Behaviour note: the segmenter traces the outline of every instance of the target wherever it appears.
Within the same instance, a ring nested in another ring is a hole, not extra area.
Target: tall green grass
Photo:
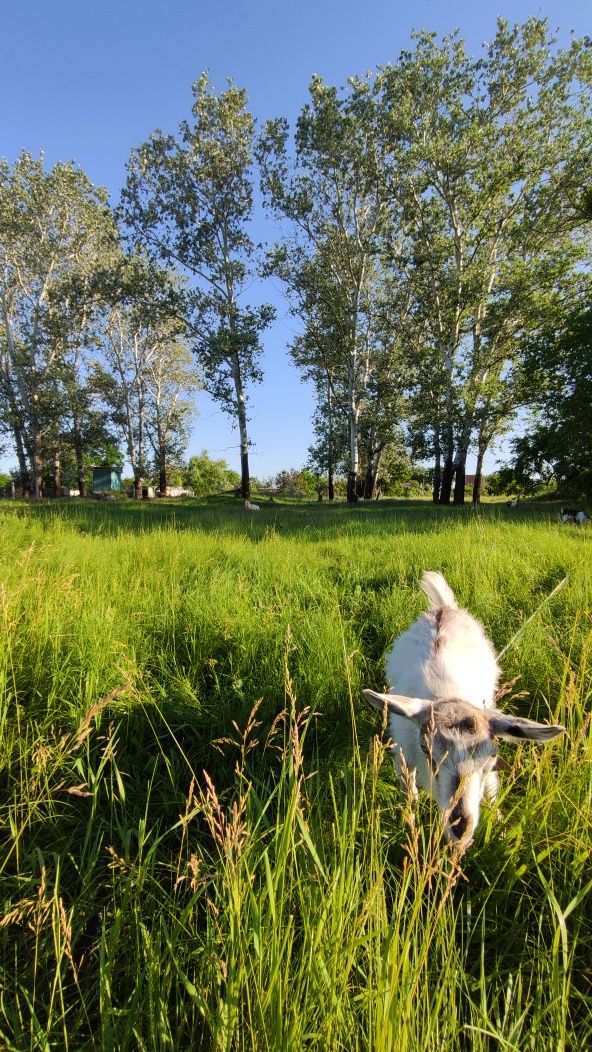
[[[253,517],[231,504],[0,506],[0,779],[1,789],[0,1048],[14,1049],[406,1050],[583,1049],[592,1042],[590,657],[592,645],[590,535],[564,526],[547,509],[445,509],[402,503],[359,508],[269,506]],[[569,735],[544,749],[526,745],[504,751],[513,771],[504,777],[499,810],[484,814],[475,846],[459,863],[442,843],[429,800],[410,801],[398,787],[372,711],[363,706],[361,686],[382,686],[382,656],[392,636],[408,625],[425,606],[416,579],[427,569],[442,569],[463,604],[482,620],[499,650],[516,637],[503,659],[505,680],[519,678],[502,704],[520,713],[564,722]]]

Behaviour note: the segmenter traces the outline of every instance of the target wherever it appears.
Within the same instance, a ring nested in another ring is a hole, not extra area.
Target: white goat
[[[453,592],[439,572],[425,572],[420,583],[430,602],[430,609],[395,640],[386,658],[386,675],[392,694],[380,694],[368,689],[363,692],[367,700],[381,711],[386,706],[395,767],[401,781],[405,765],[416,793],[416,783],[434,798],[445,820],[445,835],[463,850],[470,846],[479,820],[482,798],[495,799],[498,787],[496,769],[508,768],[497,754],[497,737],[513,741],[523,740],[548,741],[564,731],[563,726],[552,726],[505,714],[493,707],[500,672],[493,647],[480,624],[466,611],[458,608]]]
[[[572,508],[566,508],[562,507],[560,510],[560,514],[563,524],[569,524],[584,525],[590,521],[590,517],[585,510]]]
[[[247,500],[244,500],[244,507],[246,510],[260,512],[260,506]]]

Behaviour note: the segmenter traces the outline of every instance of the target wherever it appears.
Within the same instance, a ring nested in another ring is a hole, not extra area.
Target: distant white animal
[[[440,572],[425,572],[419,584],[430,601],[430,609],[395,640],[386,658],[386,675],[391,693],[383,694],[364,689],[365,698],[380,711],[386,707],[394,762],[400,780],[404,781],[404,766],[409,773],[413,793],[417,784],[434,798],[443,817],[445,836],[463,851],[471,845],[478,822],[482,798],[495,799],[498,788],[497,771],[508,767],[497,753],[497,739],[548,741],[564,731],[562,725],[552,726],[505,714],[493,707],[500,672],[493,647],[479,622],[466,611],[458,608],[454,594]]]
[[[590,517],[583,509],[567,508],[562,507],[560,510],[561,519],[563,523],[568,524],[584,525],[590,521]]]
[[[244,500],[244,507],[246,510],[260,512],[260,506],[254,503],[252,503],[248,500]]]
[[[518,498],[515,498],[507,502],[507,506],[510,507],[517,507],[519,503]]]

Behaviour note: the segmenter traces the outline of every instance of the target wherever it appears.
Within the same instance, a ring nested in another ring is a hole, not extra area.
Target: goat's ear
[[[369,689],[364,689],[362,693],[368,702],[382,712],[385,706],[391,713],[413,719],[416,719],[420,714],[424,712],[429,703],[425,700],[398,695],[388,694],[381,694]]]
[[[565,727],[558,725],[541,724],[529,719],[506,715],[497,710],[493,710],[489,715],[490,726],[492,733],[496,736],[509,741],[529,740],[543,742],[549,741],[565,731]]]

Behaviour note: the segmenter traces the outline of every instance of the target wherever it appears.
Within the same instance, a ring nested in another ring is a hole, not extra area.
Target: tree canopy
[[[563,487],[591,489],[585,410],[589,393],[592,46],[588,37],[559,48],[543,18],[514,26],[499,18],[495,35],[479,57],[470,56],[460,34],[417,33],[395,61],[338,89],[315,75],[293,131],[283,117],[269,118],[258,133],[245,90],[231,83],[217,93],[204,72],[193,85],[191,115],[173,132],[157,131],[131,151],[119,208],[71,161],[47,166],[24,151],[13,165],[0,161],[0,444],[14,448],[24,488],[39,496],[48,474],[58,494],[64,468],[84,494],[89,457],[104,459],[122,446],[131,464],[138,496],[145,476],[158,474],[161,491],[187,447],[198,388],[209,391],[238,428],[242,495],[249,498],[249,398],[252,385],[263,381],[261,355],[265,331],[275,315],[260,282],[270,276],[281,279],[296,326],[286,349],[314,390],[316,403],[310,465],[326,479],[330,500],[339,474],[347,478],[347,500],[373,497],[391,465],[413,458],[432,462],[433,500],[464,502],[468,452],[478,456],[473,498],[478,501],[483,461],[494,440],[533,413],[514,444],[516,471],[548,473]],[[257,166],[263,203],[274,223],[275,242],[263,252],[252,236]]]

